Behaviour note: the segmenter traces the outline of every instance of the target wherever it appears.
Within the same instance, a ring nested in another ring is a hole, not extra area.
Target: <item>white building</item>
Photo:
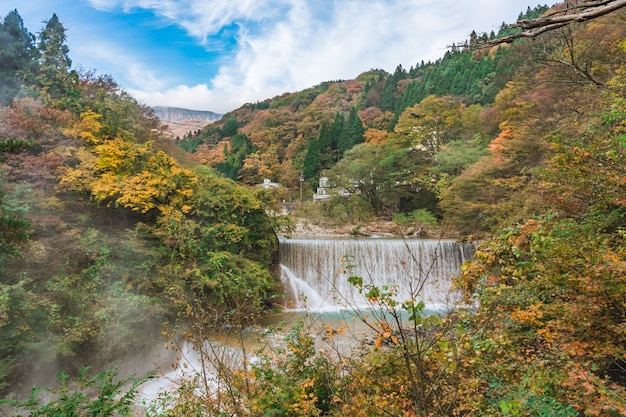
[[[328,192],[327,186],[328,182],[328,177],[321,177],[319,180],[319,185],[317,189],[317,191],[313,196],[313,200],[315,201],[320,200],[324,200],[330,198],[331,196]]]

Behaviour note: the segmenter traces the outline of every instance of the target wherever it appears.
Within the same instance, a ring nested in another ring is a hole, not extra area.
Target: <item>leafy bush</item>
[[[0,404],[6,404],[28,412],[31,417],[82,416],[95,416],[104,417],[109,416],[128,417],[132,416],[137,403],[138,395],[138,387],[145,382],[153,378],[154,374],[149,374],[143,377],[129,377],[116,380],[117,370],[112,368],[92,376],[89,375],[90,368],[82,368],[79,373],[78,379],[75,383],[71,381],[68,374],[62,372],[58,373],[57,382],[60,388],[42,388],[46,395],[41,395],[42,387],[33,387],[28,401],[10,400],[0,400]],[[16,417],[23,414],[15,414]]]

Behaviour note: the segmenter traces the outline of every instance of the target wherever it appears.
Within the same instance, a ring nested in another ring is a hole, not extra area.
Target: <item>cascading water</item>
[[[368,302],[348,281],[349,275],[362,277],[364,285],[371,285],[381,288],[385,286],[397,292],[396,300],[403,301],[414,299],[421,300],[434,309],[447,305],[451,277],[459,273],[461,264],[473,254],[474,245],[461,244],[451,240],[401,239],[367,238],[363,239],[281,239],[280,247],[281,278],[285,287],[288,308],[319,311],[366,307]]]
[[[470,244],[460,244],[450,240],[398,239],[370,238],[360,239],[280,239],[281,278],[284,284],[289,308],[293,310],[308,310],[319,312],[368,307],[366,299],[348,282],[349,275],[362,277],[364,285],[385,286],[396,290],[398,302],[413,299],[423,300],[429,308],[446,307],[450,278],[459,273],[461,264],[473,255],[474,246]],[[188,343],[183,344],[177,369],[143,386],[141,390],[143,402],[157,404],[157,397],[164,392],[175,390],[181,381],[201,372],[212,390],[220,383],[217,370],[213,361],[222,364],[225,357],[232,360],[236,367],[241,365],[242,355],[240,351],[225,344],[207,341],[202,348],[204,353],[200,356],[197,348]],[[352,335],[357,334],[356,328],[361,322],[352,319],[342,311],[337,314],[322,314],[324,324],[336,319]],[[338,338],[333,343],[349,352],[355,340],[350,337],[345,340]],[[297,311],[271,319],[282,321],[292,319],[288,315],[301,313]]]

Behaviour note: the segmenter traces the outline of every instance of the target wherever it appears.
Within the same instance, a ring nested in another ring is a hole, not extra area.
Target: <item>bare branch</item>
[[[602,4],[595,6],[586,5],[586,3],[598,3],[596,2],[585,2],[579,6],[578,10],[583,9],[581,11],[560,15],[545,16],[534,19],[522,20],[511,26],[520,28],[524,31],[556,25],[572,23],[573,22],[583,22],[589,20],[608,14],[626,6],[626,0],[615,0],[600,2]]]
[[[560,15],[574,11],[577,13],[590,8],[594,8],[604,6],[611,3],[616,0],[595,0],[597,1],[589,0],[585,1],[571,0],[565,0],[563,3],[559,4],[554,7],[555,10],[551,12],[547,12],[543,17],[550,17],[556,15]]]
[[[480,48],[489,47],[505,43],[509,43],[516,39],[523,38],[533,38],[542,33],[560,28],[574,22],[583,22],[597,18],[614,12],[622,8],[626,7],[626,0],[568,0],[554,11],[536,19],[520,20],[515,24],[508,27],[521,29],[521,31],[513,34],[495,39],[480,41],[469,46],[473,48]]]

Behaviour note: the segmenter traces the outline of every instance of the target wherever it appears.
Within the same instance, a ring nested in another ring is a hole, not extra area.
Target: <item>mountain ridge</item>
[[[211,123],[219,120],[224,115],[210,111],[194,110],[183,108],[167,106],[153,106],[156,115],[164,122],[180,122],[193,120],[194,121],[205,121]]]
[[[190,132],[196,131],[210,124],[220,120],[224,115],[209,111],[194,110],[176,107],[164,106],[154,106],[153,109],[156,116],[161,120],[162,124],[167,126],[167,131],[174,137],[181,137]]]

